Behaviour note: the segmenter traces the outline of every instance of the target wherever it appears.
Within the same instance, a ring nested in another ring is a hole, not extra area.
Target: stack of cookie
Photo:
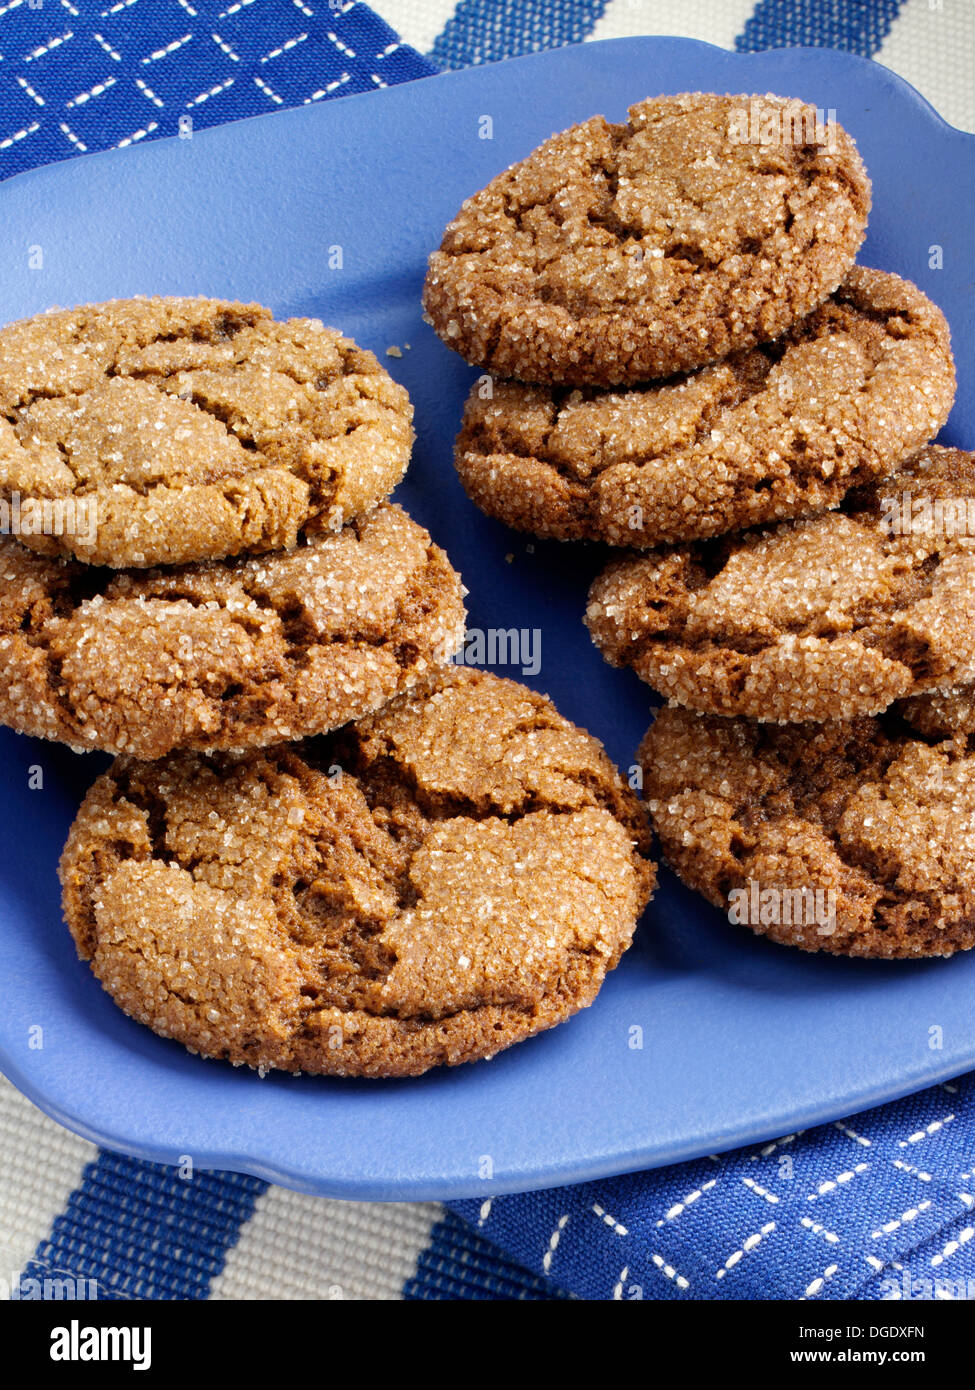
[[[463,586],[444,553],[401,508],[385,500],[406,469],[412,445],[411,402],[372,355],[316,320],[275,321],[263,307],[212,299],[121,299],[43,315],[0,330],[0,494],[6,518],[0,553],[0,720],[21,732],[119,755],[86,796],[61,858],[65,914],[79,951],[126,1013],[194,1050],[256,1067],[363,1075],[401,1075],[484,1056],[554,1024],[590,1002],[627,945],[653,884],[644,814],[595,740],[560,717],[548,701],[514,683],[448,665],[464,634]]]
[[[444,341],[489,373],[474,384],[456,445],[456,465],[468,494],[488,514],[540,536],[601,541],[626,548],[594,582],[585,619],[608,660],[629,666],[673,703],[657,719],[640,752],[653,819],[665,854],[684,880],[761,934],[808,949],[888,958],[950,953],[975,943],[975,699],[963,689],[975,676],[975,484],[975,455],[930,444],[953,405],[955,377],[946,320],[918,288],[896,275],[855,265],[871,202],[868,178],[850,136],[802,103],[775,97],[696,95],[651,99],[631,108],[626,126],[596,118],[554,137],[465,203],[430,262],[425,307]]]
[[[1,491],[19,504],[17,536],[3,539],[0,718],[18,730],[84,747],[156,759],[175,749],[231,748],[304,737],[367,714],[423,677],[463,620],[460,582],[444,555],[402,510],[383,501],[405,472],[412,444],[411,402],[369,353],[314,320],[276,321],[258,306],[199,299],[134,299],[42,315],[0,331]]]

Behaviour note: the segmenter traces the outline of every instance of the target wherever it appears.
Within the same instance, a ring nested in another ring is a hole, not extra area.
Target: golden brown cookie
[[[383,504],[339,533],[313,536],[294,549],[262,556],[151,570],[111,571],[36,555],[9,538],[0,538],[0,720],[15,730],[88,748],[155,759],[175,748],[214,749],[262,745],[323,732],[370,712],[429,673],[462,641],[464,612],[460,579],[426,531],[393,504]]]
[[[519,529],[555,539],[594,539],[637,548],[716,535],[742,527],[805,515],[836,505],[853,485],[888,472],[937,433],[947,418],[954,398],[955,376],[947,325],[941,312],[913,285],[892,274],[856,266],[833,297],[774,344],[752,349],[690,376],[619,392],[556,389],[510,382],[474,383],[455,450],[455,464],[468,495],[483,511]]]
[[[154,1030],[206,1055],[256,1067],[363,1076],[410,1075],[487,1056],[562,1021],[593,1001],[603,979],[625,950],[654,883],[644,812],[594,739],[559,716],[549,700],[516,683],[475,671],[447,671],[379,712],[322,741],[207,757],[181,753],[150,765],[123,757],[91,787],[71,831],[60,865],[66,918],[80,953],[121,1008]]]
[[[697,711],[778,721],[842,719],[879,712],[901,697],[975,680],[975,454],[929,445],[893,476],[847,495],[841,509],[807,520],[617,559],[596,579],[590,591],[586,620],[595,643],[612,664],[627,665],[668,698]]]
[[[0,329],[0,495],[31,517],[18,531],[24,543],[48,555],[70,555],[96,565],[137,568],[291,547],[303,526],[336,530],[386,497],[407,468],[412,441],[412,409],[405,390],[390,379],[373,355],[312,318],[278,322],[261,306],[209,299],[156,297],[116,300],[41,315]]]
[[[438,335],[468,361],[502,375],[533,382],[608,385],[640,382],[701,366],[755,343],[776,338],[835,290],[851,266],[864,236],[871,188],[854,143],[837,123],[817,126],[815,109],[785,98],[696,93],[648,99],[630,108],[628,124],[609,124],[600,115],[554,136],[465,202],[429,262],[424,304]]]
[[[893,714],[844,722],[777,726],[704,715],[670,706],[661,711],[640,749],[645,791],[664,855],[682,879],[739,923],[780,943],[843,955],[894,958],[946,956],[975,945],[975,749],[970,740],[938,741],[918,736]]]
[[[911,727],[929,738],[966,738],[975,734],[975,686],[970,685],[959,688],[939,690],[910,698],[897,705],[897,711]]]

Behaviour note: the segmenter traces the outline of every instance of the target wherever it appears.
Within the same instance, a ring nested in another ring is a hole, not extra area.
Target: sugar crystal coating
[[[321,741],[208,757],[179,752],[152,764],[122,757],[89,790],[66,844],[60,867],[66,918],[80,952],[120,1007],[147,1026],[203,1054],[257,1067],[366,1076],[408,1075],[485,1056],[561,1021],[590,1002],[626,948],[654,881],[645,815],[596,740],[561,717],[547,699],[513,682],[470,670],[446,670],[375,714]]]
[[[942,312],[911,283],[886,272],[856,266],[833,296],[776,342],[746,351],[692,375],[622,391],[574,390],[497,381],[488,392],[480,382],[473,386],[455,448],[455,463],[467,493],[484,512],[522,530],[557,539],[595,539],[636,548],[715,535],[742,527],[814,513],[838,504],[850,487],[890,471],[937,433],[947,418],[954,398],[955,376],[948,329]]]
[[[975,680],[975,534],[967,534],[968,512],[975,523],[975,454],[930,445],[892,476],[848,494],[840,510],[762,530],[616,559],[593,583],[585,616],[595,643],[613,664],[628,665],[670,700],[699,711],[782,721],[841,719],[881,711],[900,697]],[[956,517],[960,503],[962,528],[944,526]],[[914,510],[904,519],[905,498]]]
[[[947,956],[975,945],[975,748],[970,739],[926,739],[911,732],[893,715],[817,724],[771,725],[668,708],[662,709],[640,748],[645,793],[664,856],[684,881],[725,911],[735,891],[830,894],[832,919],[780,914],[778,920],[745,919],[752,930],[783,944],[844,955],[892,958]]]
[[[958,688],[940,689],[907,699],[897,705],[896,710],[910,726],[927,737],[966,738],[975,734],[975,685],[969,685]]]
[[[23,542],[49,555],[68,554],[93,564],[128,568],[185,562],[292,546],[302,526],[337,528],[385,498],[406,471],[412,442],[412,409],[405,390],[390,379],[373,355],[315,319],[276,320],[262,306],[209,299],[156,297],[115,300],[37,316],[0,329],[0,495],[79,501],[93,507],[96,525],[53,533],[23,534]]]
[[[295,548],[260,556],[149,570],[111,571],[36,555],[8,536],[0,540],[0,720],[22,733],[152,759],[178,748],[210,749],[262,745],[323,732],[372,711],[434,670],[462,641],[464,614],[460,580],[427,532],[395,505],[384,503],[338,533],[313,535]]]
[[[775,338],[832,292],[850,268],[864,234],[870,201],[869,181],[853,142],[837,123],[815,132],[816,111],[793,99],[694,93],[650,99],[630,107],[628,124],[610,124],[600,115],[552,137],[465,202],[429,262],[424,304],[437,333],[468,361],[522,381],[608,385],[643,381],[713,362],[740,348]],[[778,127],[779,137],[768,142],[741,136],[736,119],[754,104],[760,124]]]

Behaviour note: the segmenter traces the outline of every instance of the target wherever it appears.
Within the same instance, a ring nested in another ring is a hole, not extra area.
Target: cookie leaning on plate
[[[644,813],[595,740],[560,717],[547,699],[513,682],[473,671],[450,671],[327,740],[209,758],[179,753],[152,765],[121,758],[91,788],[70,833],[61,863],[65,916],[80,952],[117,1003],[131,1016],[199,1053],[257,1067],[362,1076],[408,1075],[484,1057],[553,1025],[589,1004],[626,947],[653,885]]]
[[[315,319],[276,320],[259,305],[200,298],[133,298],[44,314],[0,329],[0,496],[57,505],[73,524],[19,531],[24,543],[48,555],[70,555],[93,564],[125,567],[180,563],[291,546],[303,526],[337,529],[387,496],[407,468],[412,442],[412,409],[406,392],[387,375],[373,355]]]
[[[894,713],[842,722],[778,726],[705,715],[671,707],[662,709],[640,748],[645,791],[664,856],[684,881],[739,922],[779,943],[844,955],[889,958],[946,956],[975,945],[975,749],[970,740],[927,739],[912,731]]]
[[[0,538],[0,720],[17,731],[91,748],[155,759],[175,748],[208,749],[262,745],[326,731],[374,710],[430,673],[462,640],[464,614],[461,581],[428,533],[395,505],[385,503],[338,533],[314,536],[294,549],[257,557],[139,571],[110,571],[39,556],[9,538]]]
[[[929,445],[892,476],[849,494],[840,509],[812,519],[617,559],[596,579],[590,591],[586,620],[595,643],[611,663],[629,666],[667,698],[698,711],[776,721],[843,719],[881,711],[898,698],[975,680],[975,525],[975,453]]]
[[[910,283],[893,274],[856,266],[832,298],[778,340],[687,376],[621,391],[569,390],[507,382],[474,383],[455,448],[455,464],[468,495],[484,512],[522,530],[557,539],[594,539],[637,548],[715,535],[742,527],[813,513],[837,504],[854,484],[885,474],[936,434],[947,418],[954,398],[955,376],[947,324],[940,310]]]
[[[870,202],[870,184],[853,142],[838,124],[818,125],[815,109],[792,99],[695,93],[649,99],[630,107],[628,124],[609,124],[600,115],[556,135],[464,203],[431,259],[424,292],[425,307],[439,336],[469,362],[523,381],[607,385],[638,382],[701,366],[744,347],[777,337],[829,295],[848,272],[863,239]]]

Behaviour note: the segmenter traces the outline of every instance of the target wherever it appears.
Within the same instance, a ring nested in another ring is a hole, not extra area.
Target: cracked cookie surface
[[[292,550],[252,557],[151,570],[114,571],[38,556],[7,536],[0,540],[0,720],[18,731],[83,747],[155,759],[175,748],[207,749],[253,746],[320,733],[370,712],[429,673],[461,642],[464,618],[461,581],[429,534],[396,505],[384,503],[338,533],[312,536]]]
[[[739,528],[813,513],[836,505],[853,485],[886,473],[929,440],[946,421],[954,398],[955,376],[947,324],[940,310],[909,282],[885,272],[855,266],[835,295],[777,342],[752,349],[690,376],[620,392],[556,389],[503,381],[473,386],[455,448],[455,464],[468,495],[484,512],[521,530],[560,540],[593,539],[636,548],[715,535]]]
[[[785,98],[692,94],[649,99],[630,107],[628,124],[610,124],[600,115],[554,136],[465,202],[429,262],[424,304],[439,336],[468,361],[519,381],[606,385],[640,382],[705,365],[748,345],[776,338],[833,292],[851,266],[864,235],[870,200],[869,181],[853,142],[837,123],[815,130],[815,109]],[[769,143],[740,128],[740,118],[753,104]]]
[[[205,1055],[262,1068],[366,1076],[408,1075],[484,1057],[561,1021],[589,1004],[627,946],[654,881],[645,815],[596,740],[561,717],[544,696],[486,673],[454,669],[325,740],[207,757],[180,752],[151,765],[122,757],[91,787],[70,833],[60,865],[66,919],[80,953],[120,1007],[147,1026]]]
[[[761,936],[809,951],[882,958],[946,956],[975,945],[975,747],[970,740],[925,740],[892,714],[843,722],[773,726],[668,708],[662,709],[640,748],[645,792],[664,856],[684,882]]]
[[[405,390],[390,378],[373,355],[313,318],[278,322],[262,306],[201,298],[154,298],[115,300],[36,316],[0,329],[0,494],[88,508],[83,523],[20,535],[25,544],[50,555],[69,555],[95,565],[141,568],[291,547],[302,527],[337,529],[386,497],[406,471],[412,443],[412,408]]]
[[[883,710],[897,699],[975,679],[975,525],[975,453],[929,445],[894,475],[848,494],[841,509],[807,520],[617,559],[596,579],[590,591],[586,620],[595,643],[612,664],[627,665],[667,698],[697,711],[776,721],[844,719]]]

